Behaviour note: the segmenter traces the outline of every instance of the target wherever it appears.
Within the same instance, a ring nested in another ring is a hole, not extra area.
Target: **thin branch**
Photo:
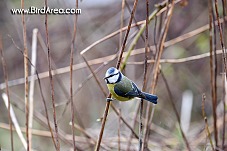
[[[74,151],[76,151],[75,138],[74,123],[75,123],[74,120],[74,116],[75,112],[74,111],[73,90],[73,52],[75,48],[75,44],[74,46],[76,35],[77,27],[77,23],[78,15],[75,15],[74,22],[74,26],[73,35],[71,43],[71,47],[70,60],[70,93],[71,109],[71,121],[73,124],[71,126],[73,141],[73,147]],[[78,9],[78,0],[76,0],[76,9]]]
[[[226,122],[225,124],[226,112],[226,107],[227,93],[227,87],[226,74],[224,74],[222,75],[223,79],[223,100],[222,98],[223,106],[223,119],[222,124],[223,122],[222,137],[222,146],[221,146],[224,151],[225,145],[225,128]]]
[[[225,145],[224,147],[225,143],[225,129],[226,125],[225,121],[226,113],[226,108],[225,110],[227,97],[226,95],[227,95],[226,91],[227,93],[226,78],[226,74],[224,75],[223,90],[223,121],[222,136],[222,146],[221,146],[224,151]],[[225,30],[226,24],[226,22],[223,22],[223,41],[225,44],[226,47],[226,43],[224,42],[227,42],[226,39],[227,30]],[[226,10],[227,6],[226,5],[226,0],[222,0],[223,17],[224,19],[226,16],[226,12],[227,14]]]
[[[24,65],[25,87],[25,102],[26,118],[26,130],[27,146],[27,150],[30,151],[31,149],[31,147],[29,137],[29,128],[28,124],[29,116],[29,106],[28,89],[29,89],[28,80],[29,73],[28,72],[28,59],[27,61],[28,56],[27,41],[26,33],[26,29],[25,18],[24,13],[22,13],[22,17],[23,33],[24,49]],[[21,9],[24,9],[24,0],[21,0]]]
[[[95,46],[101,43],[102,42],[107,40],[114,36],[115,36],[121,32],[122,32],[128,29],[128,26],[124,27],[123,28],[116,31],[106,36],[101,39],[100,39],[97,41],[93,43],[81,51],[80,54],[82,55],[88,51]],[[131,27],[135,27],[141,25],[145,23],[145,20],[141,21],[140,21],[136,23],[131,25]]]
[[[221,45],[222,51],[222,57],[224,69],[225,74],[227,74],[226,56],[225,48],[223,40],[223,34],[222,29],[220,23],[219,17],[217,0],[215,0],[215,10],[218,23],[219,35],[220,40],[219,40]],[[216,104],[217,104],[216,100],[217,102],[216,98],[213,104],[213,110],[214,114],[213,112],[214,118],[214,124],[215,140],[215,146],[218,147],[218,132],[216,120],[217,120],[216,117]]]
[[[227,69],[226,54],[225,47],[223,39],[223,32],[221,26],[219,15],[218,10],[218,4],[217,0],[215,0],[215,8],[216,14],[218,25],[219,32],[220,40],[221,47],[223,52],[222,56],[224,69],[224,72],[227,73]]]
[[[217,140],[216,135],[216,113],[215,109],[216,111],[215,94],[215,86],[214,79],[215,81],[214,77],[213,60],[213,54],[212,56],[213,52],[213,30],[212,32],[213,27],[212,24],[213,20],[212,11],[213,13],[212,8],[212,0],[209,0],[209,36],[210,44],[209,42],[210,46],[210,74],[211,78],[210,79],[211,90],[212,104],[213,110],[213,114],[214,122],[213,120],[214,125],[215,139],[215,144]],[[205,101],[205,99],[203,96],[203,100]],[[205,116],[204,119],[205,121]],[[213,148],[213,143],[212,146]]]
[[[51,89],[51,96],[53,111],[53,116],[55,128],[56,142],[57,148],[55,148],[59,151],[60,151],[60,144],[58,136],[58,127],[56,117],[55,101],[54,96],[54,84],[51,70],[50,49],[49,39],[48,26],[48,14],[45,14],[45,24],[46,36],[46,40],[48,52],[47,59],[48,57],[48,62],[49,74]],[[47,1],[49,0],[45,0],[45,6],[47,9],[47,4],[48,6]]]
[[[146,22],[145,39],[145,46],[144,65],[144,69],[143,86],[142,91],[145,91],[146,87],[147,79],[147,70],[148,66],[147,62],[148,58],[149,45],[148,36],[148,30],[149,26],[148,28],[149,20],[149,2],[150,1],[146,0]],[[143,99],[141,99],[140,104],[140,120],[139,124],[140,122],[139,131],[140,135],[138,136],[140,136],[139,141],[139,151],[143,150],[143,147],[142,149],[144,143],[143,142],[143,121],[142,123],[143,119],[143,103],[144,103]]]
[[[9,94],[8,79],[8,74],[7,67],[4,56],[3,51],[3,49],[2,38],[0,34],[0,54],[3,70],[1,71],[3,71],[6,88],[6,91],[7,99],[3,101],[7,101],[8,105],[7,110],[8,108],[8,117],[10,128],[10,134],[11,146],[11,150],[14,151],[14,143],[13,138],[12,125],[11,112],[10,114],[11,107],[11,103]]]
[[[212,141],[211,134],[210,133],[208,124],[207,119],[205,112],[205,105],[206,97],[204,93],[202,96],[202,115],[204,119],[206,129],[207,135],[209,139],[212,149],[214,151],[214,147]]]

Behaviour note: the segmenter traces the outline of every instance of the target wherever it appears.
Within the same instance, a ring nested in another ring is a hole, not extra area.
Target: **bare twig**
[[[207,135],[209,139],[212,149],[214,151],[214,147],[212,141],[211,134],[210,133],[208,124],[207,119],[205,112],[205,105],[206,97],[204,93],[202,96],[202,115],[204,119],[206,129]]]
[[[27,132],[26,130],[27,146],[27,150],[30,151],[31,149],[31,147],[29,137],[29,128],[28,124],[29,116],[29,106],[28,89],[29,88],[28,81],[28,75],[29,77],[28,68],[28,59],[27,61],[28,55],[27,42],[26,31],[26,27],[24,14],[22,14],[22,19],[23,29],[23,33],[24,49],[24,65],[25,87],[25,105],[26,109],[25,107],[26,113],[26,128]],[[24,9],[24,0],[21,0],[21,8]]]
[[[95,46],[104,41],[109,39],[114,36],[120,33],[121,32],[122,32],[128,29],[128,26],[124,27],[123,28],[116,31],[108,35],[97,41],[93,43],[89,46],[82,50],[80,53],[82,55]],[[145,23],[145,20],[141,21],[140,21],[136,23],[131,25],[131,27],[135,27],[139,25],[141,25]]]
[[[227,93],[227,86],[226,75],[224,72],[222,76],[223,82],[223,98],[222,96],[223,100],[222,98],[223,106],[223,117],[222,121],[223,125],[222,134],[223,132],[222,137],[222,145],[221,147],[224,151],[225,147],[225,128],[226,122],[225,124],[226,112],[226,107]]]
[[[225,121],[226,113],[226,105],[227,95],[226,91],[227,93],[226,78],[226,73],[224,76],[223,95],[224,95],[223,98],[223,122],[222,137],[222,146],[221,146],[224,151],[225,145],[224,147],[225,143],[225,134],[226,130],[225,129],[226,125]],[[226,47],[226,41],[227,43],[226,39],[227,31],[225,28],[226,28],[226,22],[223,22],[223,41],[225,44]],[[226,12],[227,14],[226,9],[227,8],[226,4],[227,6],[226,2],[227,4],[226,0],[222,0],[223,17],[224,19],[226,16]]]
[[[75,15],[74,22],[74,26],[73,35],[71,43],[71,47],[70,60],[70,93],[71,109],[71,121],[73,124],[71,126],[73,141],[73,147],[74,151],[76,151],[75,138],[74,123],[75,123],[74,120],[74,110],[73,95],[73,52],[75,48],[74,47],[76,46],[74,46],[76,35],[77,27],[77,23],[78,15]],[[78,0],[76,0],[76,9],[78,9]]]
[[[7,97],[6,100],[3,101],[7,101],[8,105],[7,110],[8,108],[8,117],[10,128],[10,134],[11,146],[11,150],[14,151],[14,146],[12,127],[12,121],[10,113],[11,107],[9,92],[8,83],[8,73],[6,63],[4,58],[3,49],[2,38],[0,34],[0,55],[2,64],[4,77],[6,88],[6,93]]]
[[[46,36],[46,40],[48,52],[48,62],[49,74],[51,89],[51,96],[53,111],[53,116],[55,128],[56,142],[57,148],[55,148],[59,151],[60,151],[60,143],[58,137],[58,127],[56,117],[55,101],[54,96],[54,85],[51,69],[50,51],[49,37],[48,33],[49,35],[48,30],[48,14],[45,14],[45,22]],[[47,5],[47,0],[45,0],[45,7],[47,7],[48,3]]]
[[[226,52],[224,43],[223,38],[223,32],[221,26],[219,15],[218,10],[218,4],[217,0],[215,0],[215,8],[216,14],[218,25],[220,40],[220,42],[223,53],[222,55],[224,70],[224,72],[227,73],[227,67],[226,56]]]
[[[219,17],[217,0],[215,0],[215,10],[218,23],[219,34],[220,42],[222,50],[222,56],[224,69],[225,75],[227,72],[226,56],[225,45],[224,47],[223,37],[223,33],[220,22]],[[215,143],[216,145],[214,146],[218,147],[218,132],[216,122],[216,108],[215,110],[217,102],[215,100],[214,102],[213,106],[214,104],[213,110],[214,114],[213,112],[214,118],[214,125],[215,139]]]
[[[144,69],[143,86],[142,91],[145,91],[146,87],[147,79],[147,71],[148,63],[147,65],[148,55],[149,46],[148,39],[148,30],[149,18],[148,20],[149,16],[149,2],[150,1],[146,0],[146,22],[145,39],[145,46],[144,65]],[[139,151],[143,150],[142,148],[144,143],[143,142],[143,121],[142,123],[143,119],[143,99],[141,99],[140,104],[140,120],[139,124],[140,122],[139,131],[140,135],[139,140]]]
[[[217,135],[216,128],[216,105],[215,101],[216,103],[215,94],[215,81],[214,77],[213,60],[213,40],[212,42],[213,38],[213,34],[212,30],[213,28],[212,24],[213,20],[212,13],[213,12],[212,9],[212,0],[209,0],[209,31],[210,47],[210,70],[211,80],[210,78],[211,88],[212,104],[213,110],[213,114],[214,122],[213,120],[214,125],[215,139],[215,145],[217,142],[217,137],[216,133]]]

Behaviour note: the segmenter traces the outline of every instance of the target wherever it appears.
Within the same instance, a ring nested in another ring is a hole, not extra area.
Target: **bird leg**
[[[106,101],[113,101],[115,99],[111,98],[106,98]]]

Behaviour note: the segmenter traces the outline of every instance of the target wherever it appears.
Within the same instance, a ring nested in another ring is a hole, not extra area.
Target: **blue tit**
[[[158,96],[143,92],[137,87],[137,85],[125,76],[117,69],[113,67],[110,67],[106,72],[105,77],[106,78],[104,78],[108,88],[113,97],[114,98],[120,101],[127,101],[132,99],[135,97],[141,98],[146,100],[155,104],[157,104],[157,102]]]

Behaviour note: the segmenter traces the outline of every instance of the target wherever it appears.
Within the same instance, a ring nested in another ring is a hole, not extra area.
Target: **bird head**
[[[113,67],[110,67],[106,72],[105,77],[106,78],[104,78],[107,84],[113,84],[119,82],[121,79],[121,74],[119,70]]]

